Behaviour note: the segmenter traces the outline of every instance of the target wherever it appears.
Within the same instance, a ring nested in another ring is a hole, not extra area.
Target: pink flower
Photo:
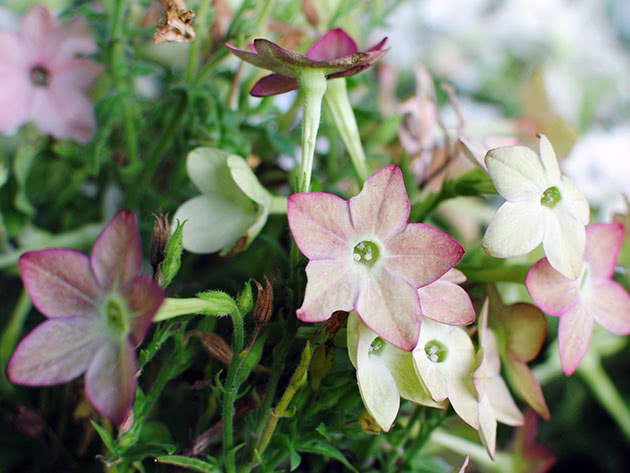
[[[86,394],[94,407],[112,422],[117,424],[123,421],[129,410],[136,391],[136,363],[135,348],[142,340],[164,298],[162,290],[147,276],[141,276],[142,255],[134,217],[129,211],[121,211],[110,222],[95,242],[90,257],[69,249],[51,249],[28,252],[21,256],[19,263],[22,279],[35,307],[48,318],[21,341],[7,366],[7,377],[14,383],[32,386],[46,386],[68,382],[84,373]]]
[[[551,267],[546,258],[537,262],[528,273],[525,284],[533,300],[543,311],[552,316],[560,317],[558,339],[561,364],[565,374],[570,376],[577,368],[589,347],[594,320],[607,330],[618,335],[630,334],[630,295],[617,283],[611,279],[614,272],[623,238],[623,227],[617,223],[590,225],[586,231],[586,246],[583,265],[579,277],[574,281],[567,278]]]
[[[32,120],[40,131],[61,138],[70,138],[86,143],[94,133],[95,123],[92,104],[84,93],[101,71],[101,66],[90,59],[75,57],[96,52],[96,45],[90,37],[79,31],[77,22],[64,30],[43,6],[35,6],[24,16],[17,32],[0,31],[0,75],[2,83],[0,90],[0,131],[11,131]]]
[[[326,321],[336,310],[352,311],[356,310],[365,324],[380,337],[403,350],[411,351],[417,343],[421,320],[421,310],[417,289],[436,281],[459,261],[463,254],[463,249],[456,241],[441,231],[424,224],[408,222],[410,207],[400,170],[393,164],[380,170],[367,179],[361,193],[348,201],[327,193],[311,193],[295,194],[289,197],[287,213],[290,229],[299,248],[310,260],[306,268],[308,280],[304,301],[296,313],[299,319],[308,322]]]
[[[250,51],[242,50],[226,43],[231,52],[246,62],[275,72],[260,79],[251,90],[250,94],[257,97],[262,97],[276,95],[288,92],[298,88],[298,82],[297,78],[300,70],[313,68],[325,70],[328,79],[352,76],[367,68],[383,56],[387,51],[384,47],[387,37],[364,52],[360,52],[354,40],[341,29],[334,29],[329,31],[313,44],[304,56],[287,49],[283,48],[272,42],[265,39],[256,39],[250,47]]]

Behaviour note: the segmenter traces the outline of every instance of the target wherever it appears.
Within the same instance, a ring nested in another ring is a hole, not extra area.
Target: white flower
[[[589,205],[582,193],[571,179],[561,175],[553,148],[545,136],[540,135],[540,157],[527,147],[517,146],[497,148],[489,151],[484,159],[494,185],[500,195],[507,200],[498,210],[490,223],[482,242],[483,247],[487,254],[501,258],[509,258],[527,254],[542,242],[544,251],[551,265],[558,271],[570,279],[577,279],[583,263],[585,243],[585,226],[589,220]]]

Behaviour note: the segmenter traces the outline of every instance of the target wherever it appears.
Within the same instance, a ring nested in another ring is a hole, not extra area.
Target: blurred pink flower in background
[[[39,131],[60,138],[68,138],[87,143],[94,131],[95,123],[92,104],[84,93],[102,70],[101,66],[92,60],[76,56],[96,52],[96,44],[85,32],[83,22],[75,22],[64,29],[43,6],[35,6],[28,11],[15,32],[0,30],[0,80],[2,84],[0,91],[0,131],[10,132],[30,121],[34,122]]]

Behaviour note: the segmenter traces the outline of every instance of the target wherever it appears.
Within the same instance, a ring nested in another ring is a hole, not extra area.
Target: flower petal
[[[533,150],[523,146],[510,146],[492,149],[487,153],[484,161],[497,192],[508,201],[517,202],[532,199],[539,200],[543,192],[547,187],[547,181],[539,158]]]
[[[216,252],[220,250],[232,248],[240,237],[246,234],[249,227],[256,222],[257,216],[255,206],[251,201],[249,208],[240,207],[230,200],[216,194],[205,194],[186,201],[175,212],[173,220],[187,221],[183,228],[183,246],[187,251],[203,254]]]
[[[360,286],[360,293],[356,305],[356,309],[364,323],[384,340],[405,351],[411,351],[416,345],[420,328],[421,316],[420,305],[417,290],[398,277],[383,269],[379,271],[371,271],[369,275],[363,276]]]
[[[452,238],[446,234],[428,225],[417,223],[412,223],[407,225],[403,232],[394,236],[385,243],[386,255],[385,265],[389,270],[402,278],[415,287],[421,287],[436,281],[456,264],[461,258],[464,252],[463,248]]]
[[[347,321],[347,345],[349,358],[352,364],[356,370],[357,362],[357,352],[358,346],[360,325],[362,324],[358,315],[355,311],[351,311],[349,315]]]
[[[131,337],[132,341],[135,346],[139,345],[150,325],[155,314],[164,300],[164,291],[147,275],[138,277],[122,290],[122,294],[125,298],[132,312],[131,327]]]
[[[567,278],[553,268],[549,263],[546,257],[536,263],[528,272],[525,281],[525,285],[529,293],[536,305],[549,315],[556,316],[560,316],[580,302],[579,290],[576,281]]]
[[[389,165],[375,173],[367,179],[361,192],[356,196],[350,199],[349,205],[352,224],[359,235],[377,235],[384,242],[405,230],[409,216],[410,206],[400,169],[394,165]]]
[[[590,208],[588,202],[581,191],[577,186],[573,180],[565,176],[561,177],[561,191],[562,199],[569,210],[572,216],[582,223],[584,225],[588,224],[590,215]]]
[[[575,371],[586,353],[589,346],[593,328],[593,318],[591,314],[587,312],[581,303],[563,315],[560,319],[558,334],[558,341],[561,364],[565,375],[569,376]]]
[[[527,303],[517,303],[506,307],[502,322],[507,340],[506,345],[510,355],[521,361],[531,361],[537,356],[541,349],[545,339],[546,329],[546,321],[543,313],[536,307]]]
[[[123,287],[134,279],[140,272],[142,264],[142,255],[139,238],[134,216],[129,210],[122,210],[117,213],[108,224],[95,242],[90,257],[91,268],[100,284],[106,291],[114,286]]]
[[[278,95],[298,89],[298,83],[296,79],[290,76],[273,73],[259,79],[255,84],[249,94],[255,97],[264,97]]]
[[[418,292],[423,316],[444,324],[453,325],[468,325],[474,322],[476,315],[469,296],[465,290],[456,284],[443,280],[438,280],[433,283],[418,289]]]
[[[19,30],[19,34],[27,46],[27,50],[37,52],[36,54],[42,57],[54,57],[54,52],[65,35],[62,31],[57,21],[44,6],[36,5],[30,9],[23,18]]]
[[[630,334],[630,295],[624,288],[614,281],[610,280],[593,280],[588,296],[585,301],[585,304],[595,321],[596,321],[607,330],[617,335],[626,335]]]
[[[488,396],[484,393],[480,397],[478,408],[479,422],[479,431],[480,437],[491,459],[494,460],[495,450],[496,452],[496,437],[497,423],[494,414],[494,410],[490,403]]]
[[[539,201],[524,201],[520,202],[506,202],[497,210],[488,227],[482,241],[482,246],[485,252],[491,256],[502,258],[510,258],[525,255],[538,246],[541,242],[545,233],[545,223],[543,219],[541,206]]]
[[[551,210],[547,209],[543,210],[545,230],[543,241],[543,249],[551,266],[569,279],[575,280],[581,272],[584,259],[586,237],[584,225],[569,214],[565,205],[561,202]]]
[[[480,429],[478,410],[478,404],[472,380],[472,376],[464,376],[452,375],[448,377],[448,397],[455,411],[459,417],[475,429]]]
[[[311,260],[352,257],[352,249],[349,245],[349,240],[356,233],[352,226],[347,201],[331,194],[321,193],[308,193],[306,194],[293,194],[288,198],[287,211],[288,222],[293,236],[300,251]]]
[[[207,194],[219,195],[229,199],[233,199],[240,204],[249,200],[241,191],[232,178],[228,164],[229,153],[215,148],[205,147],[198,147],[189,152],[187,156],[186,163],[187,172],[190,179],[201,192]]]
[[[514,358],[508,356],[505,363],[506,374],[511,386],[517,395],[526,402],[540,415],[547,420],[551,417],[548,409],[539,383],[526,363],[519,361]]]
[[[306,57],[316,61],[326,61],[352,55],[358,52],[358,48],[354,40],[341,29],[337,28],[329,31],[317,40],[309,49],[306,53]]]
[[[261,56],[253,52],[240,49],[228,43],[223,44],[235,55],[245,62],[261,68],[273,71],[273,72],[285,75],[292,75],[292,69],[274,59],[271,59],[267,57]]]
[[[61,317],[84,316],[96,317],[97,305],[102,293],[91,271],[88,257],[76,251],[67,249],[48,249],[39,251],[33,251],[25,253],[19,259],[20,272],[26,289],[36,308],[47,317]]]
[[[49,87],[52,89],[84,91],[90,87],[94,81],[102,71],[103,67],[94,61],[84,58],[75,58],[61,64],[55,65],[54,69],[51,74],[51,79]]]
[[[592,278],[611,278],[614,272],[624,235],[624,230],[622,225],[618,223],[603,223],[599,224],[593,224],[586,228],[586,238],[585,261],[588,263]]]
[[[561,176],[559,167],[556,155],[551,144],[545,135],[539,134],[538,136],[540,141],[539,146],[539,151],[544,171],[550,183],[554,183],[559,181]]]
[[[85,372],[101,342],[95,327],[95,319],[77,316],[52,319],[41,324],[37,327],[22,340],[13,354],[7,365],[7,377],[13,383],[32,386],[46,386],[68,382]]]
[[[337,310],[349,311],[354,310],[359,292],[359,283],[358,276],[335,260],[311,260],[306,267],[306,272],[308,281],[302,306],[297,310],[296,314],[299,319],[306,322],[316,322],[326,320]]]
[[[125,341],[121,344],[105,344],[96,352],[86,374],[85,387],[88,398],[95,409],[114,424],[119,424],[124,420],[130,409],[136,391],[136,359],[135,352],[130,343]]]
[[[241,191],[250,199],[262,206],[269,207],[271,200],[271,196],[268,190],[261,185],[256,176],[245,160],[239,156],[233,155],[227,157],[227,164],[231,177]]]

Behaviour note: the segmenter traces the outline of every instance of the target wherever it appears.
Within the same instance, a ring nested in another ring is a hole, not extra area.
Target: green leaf
[[[183,233],[183,228],[186,221],[182,223],[177,219],[177,226],[175,231],[169,240],[164,250],[164,258],[160,265],[161,272],[164,278],[163,287],[164,288],[168,287],[179,271],[181,264],[181,255],[183,250],[182,241]]]
[[[236,386],[240,386],[245,381],[255,366],[259,363],[268,331],[259,336],[247,352],[239,370],[236,382]]]
[[[278,435],[278,439],[287,449],[289,453],[290,461],[290,471],[294,471],[297,467],[298,468],[301,462],[301,456],[296,452],[292,443],[290,439],[285,435]]]
[[[336,459],[353,472],[358,473],[358,470],[351,464],[348,461],[342,453],[335,447],[322,441],[311,441],[309,442],[299,443],[295,445],[296,450],[300,452],[310,453],[320,455],[324,457]]]
[[[242,315],[249,313],[253,306],[253,296],[251,284],[248,280],[244,286],[242,292],[238,295],[237,300],[237,304]]]
[[[327,430],[325,425],[322,421],[315,430],[327,440],[330,441],[330,435]]]
[[[115,442],[110,435],[106,432],[104,428],[92,420],[90,419],[91,424],[96,431],[107,448],[109,452],[116,455],[118,451],[118,448]]]
[[[196,458],[192,458],[184,456],[172,455],[162,456],[155,458],[158,463],[174,465],[185,468],[186,469],[203,473],[221,473],[221,470],[213,464]]]
[[[31,216],[35,214],[35,209],[30,202],[26,193],[26,182],[34,159],[38,153],[38,149],[32,145],[23,145],[18,151],[16,155],[13,167],[14,174],[18,185],[18,190],[14,199],[14,204],[16,208],[25,214]]]

